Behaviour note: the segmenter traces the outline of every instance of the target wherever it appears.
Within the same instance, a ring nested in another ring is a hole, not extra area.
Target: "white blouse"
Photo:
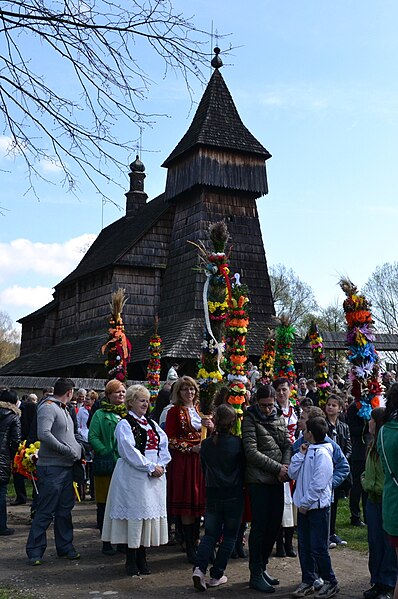
[[[196,410],[195,407],[188,407],[189,415],[192,427],[197,431],[201,430],[202,422],[202,420],[200,416]]]
[[[160,441],[158,458],[156,462],[150,460],[135,447],[135,439],[130,425],[126,419],[121,419],[115,429],[115,435],[118,446],[118,450],[120,457],[128,462],[132,466],[139,470],[151,473],[155,470],[156,465],[158,464],[164,467],[168,464],[171,458],[168,448],[168,438],[164,431],[155,423],[156,430],[159,435]],[[151,425],[147,421],[146,425],[140,423],[141,427],[146,430],[151,430]],[[128,413],[139,421],[140,419],[131,411]]]

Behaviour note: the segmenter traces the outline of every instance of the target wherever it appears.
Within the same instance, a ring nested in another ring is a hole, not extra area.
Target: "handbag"
[[[110,476],[114,470],[115,464],[115,460],[113,452],[104,455],[99,455],[95,453],[93,461],[93,476]]]

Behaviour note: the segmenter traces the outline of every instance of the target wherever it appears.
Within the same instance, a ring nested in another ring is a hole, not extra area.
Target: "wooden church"
[[[197,249],[187,241],[208,243],[208,224],[225,219],[233,248],[229,260],[231,273],[239,272],[242,282],[250,288],[251,320],[248,342],[249,354],[254,357],[261,355],[265,333],[274,316],[274,310],[265,254],[256,204],[256,200],[268,192],[265,162],[271,155],[242,123],[220,70],[222,64],[217,49],[212,64],[214,70],[189,129],[162,165],[168,170],[165,193],[149,201],[144,189],[145,169],[138,157],[130,166],[130,188],[126,195],[126,215],[102,230],[75,270],[57,285],[51,302],[20,320],[22,327],[21,356],[1,369],[1,375],[60,376],[101,378],[105,375],[100,349],[107,337],[110,295],[119,287],[125,288],[128,301],[123,312],[124,326],[133,346],[129,378],[144,379],[148,357],[148,341],[152,332],[155,315],[159,316],[159,333],[163,340],[163,376],[172,362],[180,363],[182,372],[195,374],[204,325],[202,296],[205,276],[200,270]]]

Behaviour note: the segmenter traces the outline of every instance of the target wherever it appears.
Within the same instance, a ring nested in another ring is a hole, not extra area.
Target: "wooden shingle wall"
[[[268,193],[266,170],[263,157],[259,156],[223,150],[218,148],[198,147],[195,153],[191,152],[187,155],[180,157],[178,161],[169,167],[168,171],[166,189],[166,199],[171,199],[192,188],[196,185],[203,185],[235,190],[254,192],[257,197]]]
[[[21,340],[21,344],[20,355],[22,355],[40,351],[53,344],[56,325],[57,310],[56,306],[48,312],[33,316],[24,322],[24,334]]]
[[[59,304],[57,326],[54,341],[57,344],[87,336],[99,332],[98,322],[106,322],[109,314],[109,301],[112,288],[112,268],[107,268],[74,281],[58,289]]]
[[[241,282],[249,287],[251,303],[251,319],[263,321],[271,315],[275,315],[265,252],[255,198],[250,194],[232,192],[209,192],[205,190],[202,194],[202,202],[205,207],[209,221],[225,220],[230,234],[230,244],[232,248],[229,260],[231,275],[237,272],[241,275]]]
[[[237,272],[241,275],[241,282],[249,287],[252,300],[252,318],[267,323],[274,312],[265,254],[254,194],[202,187],[181,195],[176,206],[176,210],[168,263],[163,284],[161,302],[160,317],[170,320],[181,318],[185,315],[189,316],[201,316],[203,311],[203,301],[202,296],[205,277],[199,267],[198,250],[187,243],[188,240],[196,242],[200,240],[210,247],[208,230],[210,223],[225,219],[230,235],[229,245],[233,246],[230,258],[230,273]]]

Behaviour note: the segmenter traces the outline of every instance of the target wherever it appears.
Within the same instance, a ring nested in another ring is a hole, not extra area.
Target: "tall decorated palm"
[[[280,378],[280,377],[288,379],[291,385],[291,394],[290,399],[294,402],[297,395],[296,386],[297,375],[296,374],[292,347],[295,338],[296,330],[294,326],[292,325],[288,316],[283,314],[279,317],[280,321],[280,325],[276,328],[275,335],[275,351],[274,374],[274,379]]]
[[[228,316],[226,323],[226,364],[229,393],[226,401],[233,406],[237,415],[235,433],[240,435],[241,429],[241,420],[243,416],[243,405],[246,400],[246,385],[247,381],[246,370],[247,354],[246,339],[249,323],[249,306],[250,304],[248,290],[246,286],[240,284],[240,277],[235,273]]]
[[[158,333],[158,319],[156,316],[154,323],[154,331],[149,341],[149,345],[148,349],[150,358],[148,362],[146,379],[147,381],[146,385],[150,393],[151,410],[153,407],[156,399],[159,392],[160,384],[161,360],[162,344],[162,340]]]
[[[312,320],[308,333],[312,355],[315,367],[315,380],[316,380],[319,397],[319,406],[323,408],[326,405],[328,396],[330,392],[330,384],[328,380],[328,373],[326,357],[324,353],[323,344],[323,340],[316,323]]]
[[[106,354],[105,366],[107,370],[107,374],[108,380],[116,379],[122,382],[127,381],[127,366],[131,356],[131,344],[126,335],[122,317],[122,312],[127,300],[124,289],[119,288],[116,292],[112,293],[110,305],[111,313],[108,341],[101,348],[102,354]]]
[[[275,358],[275,331],[269,328],[265,338],[263,352],[260,358],[259,363],[259,367],[262,381],[268,383],[273,379]]]
[[[347,326],[348,359],[350,364],[351,393],[355,399],[358,410],[358,415],[366,420],[370,420],[372,409],[380,405],[380,396],[382,392],[380,377],[379,358],[373,343],[375,339],[374,330],[374,324],[371,312],[371,305],[363,295],[359,294],[356,286],[348,279],[341,279],[340,286],[346,295],[343,305]]]
[[[210,225],[209,234],[213,247],[213,251],[208,251],[203,243],[195,244],[199,251],[200,260],[206,277],[203,293],[204,315],[204,334],[201,346],[201,358],[197,376],[200,392],[200,406],[202,414],[210,414],[213,400],[216,390],[223,378],[224,373],[222,369],[224,344],[223,338],[228,311],[229,299],[231,295],[231,287],[227,257],[225,250],[229,235],[225,222],[221,221]]]

